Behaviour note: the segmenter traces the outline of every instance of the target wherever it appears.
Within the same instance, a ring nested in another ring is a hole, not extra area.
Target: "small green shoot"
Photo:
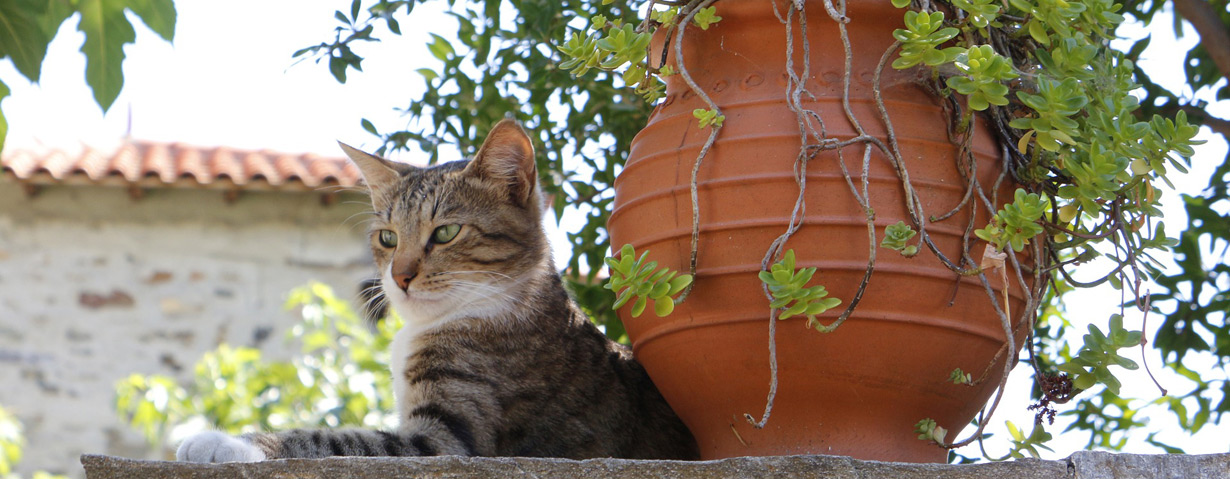
[[[945,445],[945,439],[947,435],[947,431],[945,428],[938,426],[936,422],[930,418],[926,418],[916,423],[914,432],[918,434],[918,439],[926,441],[930,441],[941,445]]]
[[[1016,459],[1024,459],[1026,454],[1034,458],[1040,458],[1039,448],[1054,452],[1044,444],[1052,439],[1052,435],[1044,430],[1040,423],[1035,423],[1034,427],[1029,436],[1025,436],[1021,430],[1014,424],[1010,421],[1004,421],[1012,437],[1011,441],[1013,445],[1012,449],[1009,453],[1009,457]]]
[[[725,115],[720,115],[716,109],[695,109],[693,112],[694,117],[698,119],[700,128],[705,128],[711,125],[718,127],[722,126],[724,121]]]
[[[896,69],[905,69],[921,63],[930,66],[934,66],[953,61],[964,49],[952,46],[939,51],[937,47],[957,36],[961,31],[952,27],[943,27],[945,15],[941,12],[925,13],[910,11],[905,14],[906,29],[898,29],[893,32],[893,36],[902,43],[900,55],[891,65]]]
[[[619,258],[608,257],[604,260],[610,269],[611,276],[604,288],[613,290],[618,295],[612,309],[619,309],[635,297],[631,312],[633,317],[640,317],[651,299],[654,303],[654,312],[659,317],[664,317],[674,311],[675,297],[693,281],[691,274],[679,274],[666,268],[657,269],[657,261],[646,261],[649,252],[645,251],[638,259],[634,247],[626,243],[620,251]]]
[[[813,327],[822,332],[830,332],[835,328],[823,326],[815,316],[841,304],[841,300],[837,298],[825,298],[828,294],[824,286],[820,285],[805,287],[816,271],[815,267],[805,268],[796,271],[794,250],[788,250],[784,255],[783,259],[772,265],[770,271],[760,271],[759,277],[768,287],[774,299],[769,306],[774,309],[784,309],[777,319],[785,319],[802,314],[808,317],[807,327]]]
[[[903,221],[900,221],[895,224],[886,226],[885,231],[885,237],[879,246],[897,251],[907,258],[915,256],[918,252],[918,246],[907,244],[907,241],[917,235],[917,232]]]
[[[984,228],[974,231],[978,237],[995,245],[998,250],[1003,251],[1006,246],[1010,246],[1014,251],[1019,252],[1023,250],[1025,244],[1032,238],[1044,232],[1043,226],[1037,222],[1049,208],[1049,201],[1035,193],[1028,193],[1023,189],[1017,188],[1013,202],[1006,205],[993,216],[991,224]]]
[[[703,30],[707,30],[712,24],[715,24],[722,20],[722,17],[716,15],[716,7],[711,6],[697,10],[693,18],[693,22]]]
[[[962,95],[967,95],[969,108],[980,111],[986,110],[991,105],[1003,106],[1009,103],[1007,96],[1009,89],[1002,81],[1012,79],[1018,76],[1008,59],[996,53],[990,45],[983,45],[970,48],[956,57],[953,65],[965,75],[949,77],[947,85]]]
[[[1084,344],[1076,357],[1057,368],[1071,375],[1075,387],[1081,389],[1089,389],[1098,383],[1103,383],[1112,394],[1119,395],[1121,384],[1110,370],[1109,366],[1118,366],[1128,370],[1138,369],[1138,364],[1134,361],[1119,355],[1117,350],[1141,345],[1142,331],[1127,330],[1123,326],[1123,317],[1118,314],[1112,314],[1109,323],[1109,335],[1104,333],[1094,324],[1088,325],[1088,333],[1083,336]]]
[[[950,381],[957,385],[971,385],[974,383],[972,375],[963,371],[962,369],[956,367],[949,376]]]

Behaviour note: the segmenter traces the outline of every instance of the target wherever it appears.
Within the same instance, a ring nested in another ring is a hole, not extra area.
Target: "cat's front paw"
[[[245,440],[215,431],[206,431],[191,436],[181,444],[176,453],[177,460],[187,462],[215,463],[228,462],[255,462],[265,460],[266,456],[262,450]]]

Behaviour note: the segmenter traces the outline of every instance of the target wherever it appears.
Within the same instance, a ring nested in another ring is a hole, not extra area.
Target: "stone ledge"
[[[1053,461],[1030,459],[1007,462],[965,465],[913,464],[866,461],[834,456],[749,457],[697,462],[599,459],[581,461],[531,458],[472,458],[468,457],[291,459],[255,463],[199,464],[137,460],[95,455],[81,456],[87,479],[125,479],[168,478],[197,479],[265,477],[313,479],[357,479],[403,477],[429,478],[494,477],[523,478],[560,477],[585,478],[626,478],[663,477],[680,479],[761,477],[855,479],[1045,479],[1056,478],[1093,479],[1230,479],[1230,454],[1202,455],[1139,455],[1098,452],[1077,452],[1065,460]]]

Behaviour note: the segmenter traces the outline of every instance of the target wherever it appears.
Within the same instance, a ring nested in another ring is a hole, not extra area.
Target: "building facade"
[[[286,357],[298,347],[286,342],[286,330],[298,320],[298,313],[282,308],[289,290],[315,280],[331,285],[339,296],[354,296],[358,281],[373,274],[364,221],[369,208],[356,170],[343,159],[135,142],[107,151],[5,152],[0,177],[0,404],[24,422],[27,446],[18,474],[41,470],[81,477],[78,457],[85,452],[154,459],[166,452],[151,450],[139,433],[130,429],[113,409],[115,382],[133,373],[169,375],[187,380],[198,357],[222,343],[259,347],[274,358]]]

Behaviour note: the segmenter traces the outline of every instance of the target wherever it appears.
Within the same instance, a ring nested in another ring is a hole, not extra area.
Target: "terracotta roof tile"
[[[128,181],[133,182],[139,181],[142,176],[142,163],[139,153],[129,145],[116,153],[111,163],[111,173],[119,175]]]
[[[169,144],[139,141],[130,141],[113,150],[87,148],[76,154],[63,151],[6,150],[0,157],[0,172],[21,181],[48,184],[71,182],[78,183],[113,184],[147,187],[211,187],[249,189],[312,190],[322,187],[353,187],[359,184],[361,177],[357,169],[344,158],[327,158],[309,154],[294,154],[264,151],[242,151],[224,147],[202,148],[176,143]]]

